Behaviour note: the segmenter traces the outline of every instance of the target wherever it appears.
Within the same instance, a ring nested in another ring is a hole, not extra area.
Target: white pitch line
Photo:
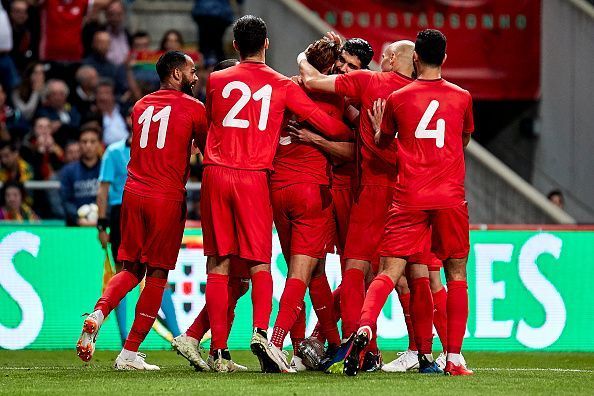
[[[552,368],[472,368],[473,370],[480,371],[495,371],[526,372],[534,371],[547,372],[567,372],[588,373],[594,373],[594,370],[584,369],[574,369]]]

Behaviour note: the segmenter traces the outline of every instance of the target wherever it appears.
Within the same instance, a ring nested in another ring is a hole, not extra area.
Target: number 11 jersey
[[[328,137],[347,140],[352,132],[341,121],[333,118],[319,109],[317,105],[310,99],[296,83],[261,62],[244,61],[237,65],[211,74],[208,81],[206,107],[210,125],[206,144],[204,165],[215,165],[244,170],[273,170],[272,164],[278,143],[285,110],[287,109],[296,115],[300,121],[307,121]]]
[[[448,208],[458,205],[465,200],[464,182],[465,170],[462,133],[471,133],[474,129],[472,109],[472,99],[469,92],[443,79],[436,80],[417,80],[391,94],[387,100],[381,127],[382,133],[394,136],[397,131],[397,165],[398,169],[396,191],[393,201],[402,208],[423,210]]]
[[[131,157],[128,166],[128,176],[124,190],[141,196],[183,201],[185,196],[185,186],[188,179],[192,140],[207,132],[207,120],[204,105],[196,99],[179,91],[167,89],[161,89],[142,98],[135,104],[132,113],[132,128]]]

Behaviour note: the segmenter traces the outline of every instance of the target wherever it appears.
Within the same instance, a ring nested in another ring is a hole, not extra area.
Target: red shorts
[[[118,254],[119,260],[124,261],[145,263],[151,266],[168,270],[173,270],[176,264],[182,241],[186,217],[186,201],[176,201],[159,198],[145,197],[126,191],[124,191],[120,222],[122,231],[122,238]]]
[[[439,271],[442,267],[442,261],[438,259],[435,255],[431,250],[431,235],[428,233],[423,244],[423,251],[408,257],[408,263],[413,264],[422,264],[427,265],[429,271]]]
[[[229,276],[234,278],[247,279],[251,279],[250,272],[250,268],[247,262],[235,256],[231,256],[230,260],[229,269]]]
[[[281,188],[272,192],[272,201],[275,224],[283,253],[287,262],[289,257],[295,255],[305,255],[315,258],[324,258],[331,243],[333,234],[332,197],[328,186],[306,183],[298,183]]]
[[[213,165],[205,166],[203,176],[201,198],[201,221],[203,232],[204,253],[208,256],[220,256],[235,255],[247,260],[263,263],[271,263],[272,241],[272,212],[267,172],[242,170]]]
[[[384,231],[387,214],[393,197],[394,188],[383,186],[374,186],[364,185],[359,192],[358,198],[356,197],[351,210],[344,255],[346,259],[353,259],[371,262],[377,255]]]
[[[334,208],[333,211],[335,226],[334,244],[336,248],[336,252],[340,255],[343,255],[346,242],[350,216],[351,209],[353,204],[353,193],[351,188],[343,188],[337,189],[331,188],[332,199]]]
[[[450,258],[463,258],[468,256],[469,250],[469,224],[467,202],[465,201],[455,207],[443,209],[417,210],[403,208],[396,204],[391,205],[380,252],[381,256],[388,257],[410,257],[425,250],[426,240],[430,235],[431,241],[431,249],[438,259],[443,260]]]

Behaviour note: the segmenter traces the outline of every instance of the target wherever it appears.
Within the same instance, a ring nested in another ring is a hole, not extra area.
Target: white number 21
[[[436,130],[428,130],[427,128],[429,123],[437,110],[439,106],[439,102],[436,100],[432,100],[427,108],[424,113],[415,131],[415,138],[436,139],[436,146],[441,149],[444,145],[445,133],[445,119],[440,119],[436,120]]]
[[[168,123],[171,110],[171,106],[168,105],[163,108],[153,116],[155,106],[148,106],[138,119],[138,124],[142,124],[142,127],[140,139],[140,148],[146,148],[148,141],[148,136],[151,122],[155,122],[159,121],[159,126],[157,140],[157,148],[161,149],[164,147],[166,138]]]
[[[267,84],[253,94],[252,93],[248,85],[240,81],[234,81],[227,84],[222,91],[223,98],[227,99],[233,90],[239,90],[242,94],[238,101],[231,108],[223,120],[222,125],[226,127],[233,127],[245,129],[249,127],[249,120],[236,118],[240,111],[246,106],[250,99],[257,101],[262,101],[262,106],[258,125],[258,129],[263,132],[266,128],[269,114],[272,91],[271,85]]]

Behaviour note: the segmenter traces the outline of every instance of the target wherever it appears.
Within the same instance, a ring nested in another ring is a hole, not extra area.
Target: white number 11
[[[171,110],[171,106],[168,105],[163,108],[153,116],[155,106],[148,106],[138,119],[138,124],[142,124],[142,129],[140,139],[140,148],[146,148],[148,141],[148,136],[151,122],[155,122],[159,121],[159,126],[157,140],[157,148],[161,149],[164,147],[166,138],[168,123]]]

